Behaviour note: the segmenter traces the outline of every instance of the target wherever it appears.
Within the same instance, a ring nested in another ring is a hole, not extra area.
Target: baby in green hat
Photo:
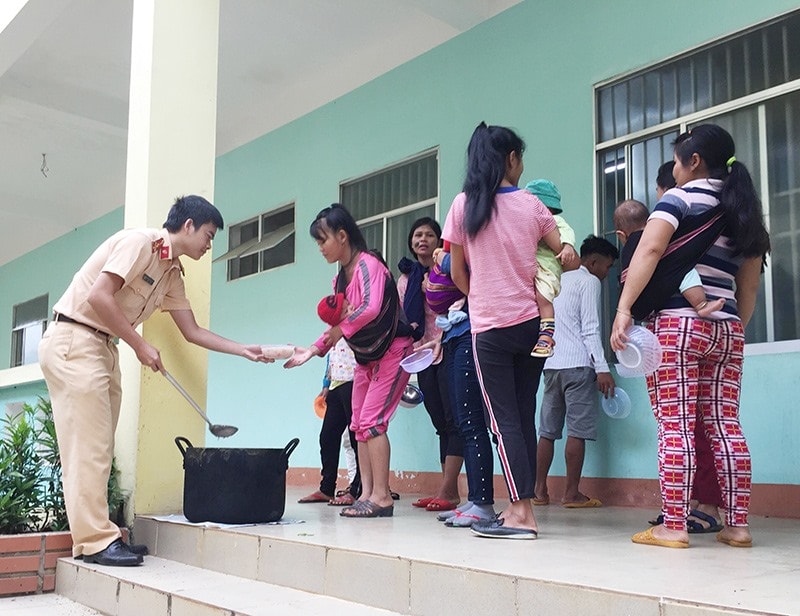
[[[555,323],[553,301],[560,291],[560,279],[563,269],[563,265],[567,264],[576,253],[574,249],[575,239],[574,231],[560,214],[563,210],[561,206],[561,196],[557,188],[551,181],[544,179],[536,179],[526,185],[525,190],[538,197],[554,216],[563,246],[567,245],[573,250],[563,250],[557,255],[542,241],[538,243],[536,256],[538,268],[535,280],[536,296],[540,314],[540,328],[539,337],[531,353],[535,357],[547,358],[553,355]]]

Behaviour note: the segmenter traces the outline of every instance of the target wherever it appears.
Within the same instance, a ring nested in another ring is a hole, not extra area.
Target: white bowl
[[[614,396],[607,398],[601,394],[601,406],[603,410],[609,417],[617,419],[622,419],[628,416],[631,410],[631,401],[627,393],[619,387],[614,387]]]
[[[261,347],[262,353],[265,357],[273,359],[288,359],[292,357],[294,353],[294,347],[291,345],[285,344],[287,345],[262,345]]]
[[[406,408],[412,408],[417,406],[423,402],[424,397],[421,391],[418,387],[409,384],[405,388],[404,392],[399,403],[402,406]]]
[[[628,328],[625,333],[629,339],[624,350],[615,352],[619,363],[626,368],[629,375],[644,375],[652,373],[661,365],[662,357],[662,348],[655,334],[643,327],[634,325]]]
[[[433,361],[433,350],[428,348],[415,352],[401,360],[400,365],[407,373],[416,373],[425,369],[431,365]]]

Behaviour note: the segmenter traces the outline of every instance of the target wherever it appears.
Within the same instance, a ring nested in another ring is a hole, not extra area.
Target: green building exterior
[[[319,209],[340,199],[357,212],[372,243],[395,262],[401,257],[409,222],[425,211],[443,221],[463,179],[467,141],[479,121],[514,127],[527,142],[523,180],[550,178],[561,190],[565,216],[580,237],[609,232],[609,210],[621,198],[637,197],[653,205],[653,169],[669,156],[669,139],[692,123],[715,120],[730,129],[738,145],[737,158],[751,169],[763,194],[774,248],[747,348],[741,418],[752,453],[754,484],[799,485],[798,439],[800,428],[796,387],[800,356],[800,12],[790,0],[736,1],[612,2],[528,0],[314,111],[216,159],[215,201],[227,223],[215,242],[211,303],[211,329],[236,340],[309,345],[324,328],[314,312],[319,298],[328,293],[335,270],[322,259],[307,229]],[[225,445],[247,447],[278,447],[297,435],[303,444],[292,457],[292,466],[317,468],[319,422],[311,405],[320,388],[325,362],[317,360],[290,372],[277,365],[243,367],[239,359],[213,354],[209,358],[208,411],[214,420],[241,428]],[[0,404],[9,409],[44,392],[44,383],[15,378],[10,368],[13,307],[47,294],[50,310],[83,260],[105,237],[123,226],[121,208],[0,267]],[[643,379],[617,382],[631,395],[635,409],[625,421],[601,417],[599,440],[588,447],[584,476],[651,480],[656,477],[656,434]],[[400,408],[391,428],[393,471],[438,472],[437,440],[425,411]],[[266,250],[230,256],[229,250],[261,239]],[[615,290],[613,283],[607,290],[604,320],[609,321]],[[562,456],[556,455],[552,474],[564,474]],[[294,234],[267,234],[293,226]]]

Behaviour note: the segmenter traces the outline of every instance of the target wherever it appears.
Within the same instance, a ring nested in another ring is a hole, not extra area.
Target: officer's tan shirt
[[[88,302],[89,292],[101,272],[115,274],[124,280],[123,286],[115,295],[116,300],[131,325],[136,327],[150,316],[157,308],[166,311],[190,309],[182,278],[183,270],[178,258],[173,257],[169,234],[166,229],[134,229],[119,231],[101,244],[78,271],[64,294],[55,304],[54,311],[87,325],[109,333],[109,328],[102,321]]]

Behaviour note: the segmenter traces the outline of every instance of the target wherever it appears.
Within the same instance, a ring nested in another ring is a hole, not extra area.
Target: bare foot
[[[721,542],[738,547],[745,547],[752,543],[752,536],[749,530],[749,527],[733,527],[727,526],[718,534],[718,538]]]
[[[561,501],[562,504],[569,503],[581,503],[589,501],[589,497],[579,492],[573,494],[569,494],[565,493]]]
[[[698,315],[699,316],[704,318],[709,316],[713,313],[723,308],[725,304],[725,300],[721,298],[719,299],[705,302],[700,304],[699,307],[694,307]]]
[[[677,541],[688,542],[688,532],[686,531],[668,529],[663,525],[652,526],[652,535],[658,539],[670,541]]]
[[[517,501],[509,505],[499,517],[504,520],[504,525],[509,527],[530,529],[538,532],[538,526],[532,510],[530,500],[525,500],[521,501]]]

